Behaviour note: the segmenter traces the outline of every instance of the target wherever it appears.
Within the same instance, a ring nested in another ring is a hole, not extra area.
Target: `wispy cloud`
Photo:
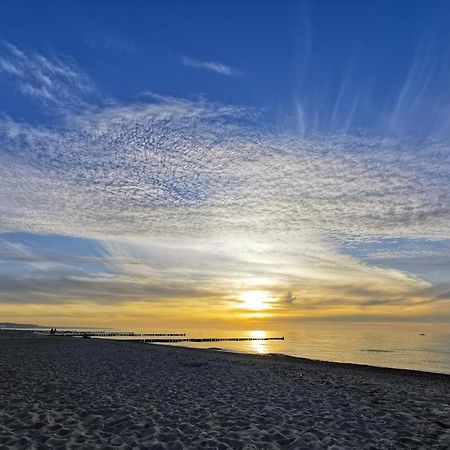
[[[186,56],[181,56],[180,61],[184,66],[189,67],[211,71],[221,75],[228,76],[236,76],[241,75],[243,73],[234,68],[224,64],[216,62],[204,61],[196,59]]]
[[[405,62],[397,76],[391,79],[392,74],[385,73],[386,68],[381,65],[378,69],[364,67],[364,58],[352,56],[348,48],[348,57],[342,63],[342,70],[337,70],[332,61],[323,62],[324,65],[331,64],[328,70],[324,70],[324,66],[316,67],[311,55],[309,37],[304,37],[304,48],[299,49],[299,62],[296,80],[297,92],[293,97],[293,104],[297,129],[302,134],[314,132],[327,133],[355,133],[362,129],[369,129],[380,135],[395,136],[413,136],[417,138],[446,139],[450,138],[450,91],[448,87],[447,75],[450,69],[450,53],[442,51],[439,40],[428,38],[419,46],[404,54]],[[382,83],[384,87],[381,92],[378,85],[383,78],[391,81]],[[323,76],[326,72],[333,73],[332,80]]]
[[[35,52],[28,52],[4,41],[0,46],[0,77],[6,78],[11,81],[12,86],[16,87],[25,96],[39,101],[46,105],[60,109],[78,109],[86,107],[92,97],[98,96],[97,88],[90,78],[76,66],[70,58],[61,59],[60,57],[50,56]]]
[[[236,242],[223,242],[219,252],[214,244],[198,240],[194,243],[183,240],[176,242],[164,242],[146,239],[97,241],[94,246],[99,250],[88,254],[68,255],[61,250],[49,252],[45,247],[35,249],[11,236],[0,241],[0,277],[1,283],[0,302],[31,303],[63,303],[69,301],[86,301],[111,302],[138,301],[176,303],[187,299],[220,303],[225,306],[239,308],[239,291],[251,289],[262,289],[271,293],[273,315],[314,314],[325,308],[343,309],[353,307],[365,309],[387,304],[392,307],[410,307],[433,299],[435,295],[429,283],[394,270],[373,268],[359,263],[330,249],[324,254],[325,246],[314,246],[325,255],[320,258],[305,257],[312,249],[290,256],[273,245],[271,255],[258,254],[256,249],[236,252]],[[283,264],[279,259],[289,259]]]

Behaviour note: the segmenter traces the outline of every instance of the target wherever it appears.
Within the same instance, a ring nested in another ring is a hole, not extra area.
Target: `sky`
[[[255,327],[296,326],[307,320],[417,322],[450,322],[450,4],[445,1],[168,1],[80,1],[76,2],[7,0],[0,2],[0,321],[35,323],[51,325],[141,328],[198,326]]]

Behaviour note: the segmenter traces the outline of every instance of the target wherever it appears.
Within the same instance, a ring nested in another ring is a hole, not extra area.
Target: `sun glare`
[[[267,293],[263,291],[248,291],[241,294],[240,298],[244,305],[243,306],[248,309],[257,311],[262,310],[267,308],[268,306],[269,297]]]

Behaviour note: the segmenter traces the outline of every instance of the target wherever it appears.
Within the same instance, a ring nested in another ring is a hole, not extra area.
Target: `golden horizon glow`
[[[447,308],[443,304],[439,310],[435,307],[430,310],[430,305],[424,304],[408,308],[397,306],[375,308],[370,311],[363,307],[344,305],[323,310],[297,311],[295,315],[288,310],[273,308],[271,304],[265,311],[249,311],[240,304],[238,309],[231,308],[224,313],[222,307],[205,309],[203,303],[199,301],[186,307],[181,302],[168,305],[154,302],[135,301],[120,303],[72,302],[64,304],[0,304],[0,312],[3,322],[30,323],[46,326],[110,328],[139,331],[157,330],[178,332],[193,328],[215,329],[219,326],[228,330],[238,330],[247,329],[260,330],[264,327],[285,327],[297,320],[302,324],[327,319],[327,323],[339,322],[341,317],[347,324],[351,316],[355,317],[354,321],[364,321],[363,316],[368,320],[377,322],[392,321],[397,316],[399,322],[412,323],[423,323],[433,321],[435,327],[438,323],[432,320],[430,313],[439,314],[446,320]],[[254,337],[264,337],[254,330]]]

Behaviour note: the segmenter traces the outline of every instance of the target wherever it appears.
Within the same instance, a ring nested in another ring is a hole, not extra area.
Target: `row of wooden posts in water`
[[[145,333],[123,332],[117,332],[99,331],[95,332],[71,330],[56,330],[51,334],[61,336],[76,336],[85,338],[98,337],[130,337],[136,339],[126,339],[127,342],[165,343],[196,342],[208,342],[231,341],[257,341],[280,340],[284,340],[284,337],[255,337],[205,338],[185,338],[186,333]]]
[[[149,339],[132,339],[126,341],[136,342],[159,343],[169,343],[192,342],[208,342],[231,341],[257,341],[280,340],[284,340],[284,337],[234,337],[232,338],[171,338]]]
[[[54,334],[60,336],[78,336],[101,337],[129,337],[152,336],[156,336],[160,337],[165,336],[175,337],[182,336],[186,336],[186,333],[145,333],[123,332],[109,332],[105,331],[93,332],[88,331],[66,330],[55,330]]]

